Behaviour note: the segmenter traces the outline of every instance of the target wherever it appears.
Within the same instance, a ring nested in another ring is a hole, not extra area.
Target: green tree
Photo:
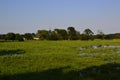
[[[93,35],[95,33],[91,32],[93,31],[89,29],[85,29],[83,33],[83,34],[88,35]]]
[[[15,33],[11,32],[10,32],[6,34],[6,38],[4,39],[9,40],[10,40],[14,41],[15,39]]]
[[[49,40],[59,40],[60,39],[60,35],[58,35],[55,31],[51,31],[49,38]]]
[[[73,40],[79,39],[77,37],[77,31],[73,28],[75,27],[69,27],[67,28],[68,32],[68,39]]]
[[[56,34],[57,35],[59,40],[67,40],[68,39],[68,35],[66,30],[62,29],[56,29],[54,30]]]
[[[22,41],[24,41],[23,36],[22,38],[22,34],[21,36],[18,32],[16,35],[15,33],[15,40]]]
[[[80,40],[81,39],[81,35],[79,31],[76,31],[77,39]]]
[[[96,37],[98,39],[102,39],[102,41],[105,37],[105,34],[100,30],[98,30]]]
[[[90,38],[90,36],[85,34],[82,34],[81,36],[81,40],[89,40]]]
[[[114,39],[114,34],[107,34],[106,36],[105,34],[105,39],[109,40]]]
[[[28,40],[33,40],[33,36],[32,33],[25,33],[24,36],[25,39]]]
[[[0,41],[4,41],[6,37],[6,34],[0,34]]]
[[[88,29],[85,29],[82,36],[82,40],[94,40],[94,32],[93,34],[92,30]]]
[[[38,30],[37,33],[37,37],[41,40],[48,40],[49,39],[49,35],[50,35],[49,31],[45,30]]]

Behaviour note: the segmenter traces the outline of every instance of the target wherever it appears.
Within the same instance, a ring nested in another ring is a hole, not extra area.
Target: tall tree
[[[68,38],[68,35],[66,30],[62,29],[56,29],[54,30],[56,34],[57,36],[58,34],[58,39],[65,40],[69,39]]]
[[[33,36],[32,33],[25,33],[24,36],[25,39],[29,40],[33,40]]]
[[[6,40],[15,40],[15,33],[11,32],[10,32],[6,34]]]
[[[72,40],[76,40],[77,38],[77,31],[73,28],[75,27],[69,27],[67,28],[68,32],[68,39]]]
[[[94,33],[92,31],[92,29],[91,31],[88,27],[88,29],[85,29],[82,35],[82,40],[90,40],[88,39],[93,40],[94,40]]]
[[[85,29],[83,33],[83,34],[88,35],[93,35],[95,33],[91,32],[93,31],[89,29]]]
[[[24,41],[23,36],[22,38],[22,34],[21,36],[18,32],[16,35],[15,33],[15,40],[22,41]]]
[[[56,31],[49,31],[49,40],[60,40],[60,35],[57,34]]]
[[[37,37],[41,40],[48,40],[49,39],[49,35],[50,35],[49,31],[45,30],[38,30],[37,33]]]

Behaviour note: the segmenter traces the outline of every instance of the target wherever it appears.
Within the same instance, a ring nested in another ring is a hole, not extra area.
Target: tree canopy
[[[28,40],[32,40],[36,38],[40,40],[87,40],[102,39],[100,40],[107,39],[107,40],[114,39],[120,39],[120,33],[110,34],[105,34],[101,31],[97,31],[99,32],[95,35],[93,31],[92,30],[88,28],[83,31],[83,33],[80,33],[80,31],[78,31],[73,27],[68,27],[67,30],[63,29],[59,29],[57,28],[53,30],[38,30],[37,33],[27,33],[21,34],[17,33],[9,32],[6,34],[0,34],[0,41],[4,40],[8,40],[15,41],[15,40],[20,41]]]

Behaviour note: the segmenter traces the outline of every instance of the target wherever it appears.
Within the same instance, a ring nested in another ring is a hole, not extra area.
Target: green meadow
[[[34,41],[14,42],[0,42],[0,80],[120,80],[120,40],[103,40],[85,41],[76,40],[74,41],[67,40],[63,41],[36,41],[32,40]]]

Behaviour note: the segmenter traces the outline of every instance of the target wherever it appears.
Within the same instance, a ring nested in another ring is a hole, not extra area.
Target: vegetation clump
[[[105,34],[101,31],[98,31],[98,34],[95,35],[93,31],[90,29],[89,28],[84,30],[83,33],[80,33],[80,31],[78,31],[73,27],[68,27],[67,30],[63,29],[54,29],[53,31],[51,30],[38,30],[37,33],[28,33],[22,34],[10,32],[6,34],[0,34],[0,42],[2,42],[6,40],[9,41],[17,41],[32,40],[91,40],[98,39],[105,40],[120,39],[120,33],[110,34]]]

